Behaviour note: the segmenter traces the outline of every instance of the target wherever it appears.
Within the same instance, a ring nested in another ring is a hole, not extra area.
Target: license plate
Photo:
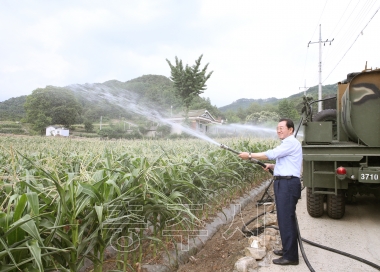
[[[380,183],[380,168],[378,167],[373,167],[369,168],[365,168],[359,169],[359,182],[366,183]]]

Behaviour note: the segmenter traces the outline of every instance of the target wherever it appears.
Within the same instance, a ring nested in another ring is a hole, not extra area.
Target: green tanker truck
[[[303,150],[303,183],[307,191],[307,209],[310,216],[319,218],[324,212],[324,204],[326,200],[327,213],[330,218],[339,219],[344,216],[346,201],[354,201],[357,194],[373,195],[380,198],[380,69],[370,70],[366,69],[362,72],[348,74],[346,79],[338,83],[336,98],[336,109],[324,109],[313,116],[312,105],[315,101],[308,97],[304,97],[303,117],[302,122],[304,130],[304,136],[302,144]]]

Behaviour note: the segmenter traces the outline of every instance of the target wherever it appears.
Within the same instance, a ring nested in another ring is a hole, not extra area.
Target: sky
[[[208,63],[208,72],[214,71],[207,83],[207,88],[201,96],[209,98],[213,106],[222,107],[242,98],[256,99],[283,98],[304,91],[304,87],[312,87],[319,84],[319,59],[321,54],[321,85],[333,84],[344,79],[348,73],[362,71],[367,61],[367,68],[380,67],[380,10],[380,0],[287,0],[268,0],[264,1],[248,0],[97,0],[72,0],[58,1],[36,0],[1,0],[0,5],[0,102],[23,95],[29,95],[36,89],[50,85],[62,87],[72,84],[101,83],[110,80],[126,81],[148,74],[170,76],[170,69],[166,59],[174,63],[177,56],[184,64],[194,65],[199,56],[203,55],[201,68]],[[322,41],[326,41],[319,51],[320,29]]]

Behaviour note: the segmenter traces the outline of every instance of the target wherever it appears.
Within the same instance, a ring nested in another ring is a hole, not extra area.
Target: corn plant
[[[0,259],[1,271],[33,270],[38,271],[78,271],[83,267],[85,258],[91,260],[95,271],[102,271],[105,249],[111,246],[117,250],[118,270],[131,271],[149,255],[157,257],[166,250],[169,243],[176,249],[177,241],[176,235],[182,231],[197,231],[202,220],[245,191],[257,180],[266,179],[267,173],[258,167],[240,159],[228,151],[198,140],[144,140],[101,141],[94,139],[72,139],[41,137],[27,137],[13,138],[0,136],[0,193]],[[224,143],[236,150],[256,152],[265,150],[274,146],[277,141],[243,139],[223,139]],[[200,206],[204,208],[193,209]]]

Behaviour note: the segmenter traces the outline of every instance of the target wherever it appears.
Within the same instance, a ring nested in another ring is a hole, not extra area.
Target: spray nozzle
[[[227,149],[228,151],[229,147],[223,144],[220,144],[220,147],[223,149]]]
[[[223,144],[220,144],[220,147],[227,150],[232,152],[236,154],[240,154],[240,152],[234,150]]]

